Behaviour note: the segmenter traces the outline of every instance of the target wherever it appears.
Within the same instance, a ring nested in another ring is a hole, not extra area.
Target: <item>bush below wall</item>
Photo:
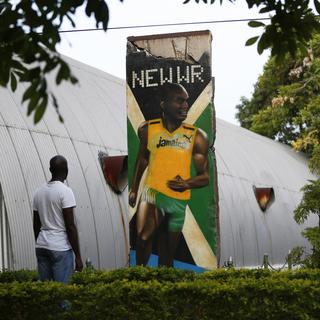
[[[38,276],[37,271],[31,270],[20,270],[18,271],[6,271],[0,272],[0,283],[8,283],[16,281],[19,282],[33,281],[37,281],[38,280]]]
[[[279,272],[273,272],[262,270],[220,270],[198,274],[174,269],[156,268],[141,268],[137,267],[106,272],[86,272],[75,274],[70,285],[51,282],[44,283],[36,282],[32,276],[29,281],[23,282],[9,281],[5,283],[0,283],[0,319],[113,319],[128,319],[132,320],[155,319],[258,319],[320,319],[320,270],[306,270]]]

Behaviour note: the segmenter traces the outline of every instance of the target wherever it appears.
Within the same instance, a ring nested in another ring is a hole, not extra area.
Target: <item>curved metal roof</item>
[[[307,225],[317,225],[316,217],[311,217],[306,224],[299,226],[293,218],[293,211],[300,201],[302,196],[300,189],[310,179],[316,179],[308,170],[306,158],[301,154],[294,152],[290,147],[259,135],[221,120],[217,119],[217,129],[215,146],[217,163],[219,196],[220,240],[221,249],[220,264],[232,257],[236,266],[261,266],[264,254],[268,254],[271,264],[276,265],[284,263],[289,250],[296,246],[308,246],[306,239],[302,237],[301,232]],[[260,187],[273,187],[275,195],[275,200],[265,212],[261,210],[255,197],[253,186]]]
[[[21,98],[25,88],[21,83],[14,94],[0,87],[0,189],[3,193],[11,236],[14,269],[35,268],[34,240],[32,228],[32,195],[37,186],[49,179],[48,163],[51,157],[57,153],[62,154],[68,159],[69,165],[68,183],[74,191],[77,201],[76,214],[80,237],[80,243],[83,259],[90,257],[94,266],[100,269],[122,267],[128,264],[128,241],[127,190],[119,196],[114,193],[105,182],[98,158],[98,152],[103,151],[111,155],[127,154],[126,142],[125,81],[73,60],[66,58],[80,83],[75,86],[65,83],[57,87],[52,77],[49,84],[50,90],[56,95],[65,123],[58,122],[53,105],[49,105],[43,120],[35,126],[30,118],[26,116],[26,108],[21,105]],[[268,253],[272,264],[283,263],[289,250],[298,245],[309,246],[300,233],[305,226],[298,226],[293,219],[293,211],[301,198],[300,188],[310,179],[315,178],[309,172],[305,158],[288,147],[239,127],[217,119],[217,135],[215,145],[217,162],[220,216],[220,265],[232,255],[236,266],[257,266],[262,264],[263,254]],[[264,212],[260,210],[253,191],[253,187],[273,187],[275,194],[275,202]],[[306,225],[316,224],[315,219],[310,219]]]
[[[122,80],[67,58],[75,77],[82,81],[77,85],[63,84],[57,87],[52,76],[49,82],[49,88],[57,97],[64,123],[59,122],[51,102],[40,124],[34,125],[31,117],[26,117],[26,107],[21,106],[21,98],[25,88],[21,83],[16,92],[0,88],[0,183],[2,188],[11,237],[14,269],[35,268],[34,239],[32,225],[32,197],[37,186],[49,179],[49,160],[56,154],[63,154],[69,162],[69,173],[67,182],[74,191],[77,200],[76,217],[78,226],[81,250],[84,259],[89,257],[96,268],[113,268],[125,266],[128,262],[128,229],[126,221],[126,191],[119,197],[107,186],[99,163],[98,152],[103,151],[110,155],[126,154],[125,86]]]

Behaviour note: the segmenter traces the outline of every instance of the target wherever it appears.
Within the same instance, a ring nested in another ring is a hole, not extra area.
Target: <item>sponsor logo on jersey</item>
[[[167,147],[174,147],[176,148],[187,149],[190,145],[192,135],[190,138],[190,142],[186,142],[185,139],[183,140],[179,137],[172,139],[167,139],[161,137],[161,135],[157,144],[156,143],[156,148]],[[186,138],[185,136],[184,134],[184,138]],[[189,141],[189,137],[187,140]]]

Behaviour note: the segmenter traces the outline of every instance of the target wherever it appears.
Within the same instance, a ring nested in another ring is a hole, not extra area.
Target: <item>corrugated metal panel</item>
[[[105,223],[99,220],[95,211],[95,206],[100,207],[101,199],[96,199],[97,203],[93,203],[88,186],[88,183],[86,179],[86,170],[88,170],[88,165],[82,166],[81,161],[72,143],[69,139],[54,137],[54,142],[57,148],[59,154],[64,155],[68,161],[69,172],[67,180],[69,186],[73,189],[76,199],[77,205],[75,212],[79,235],[81,251],[83,256],[83,259],[90,258],[94,266],[101,267],[101,252],[100,242],[101,232],[98,232]],[[105,233],[109,233],[111,230],[104,230]]]
[[[117,214],[123,209],[119,197],[111,192],[106,185],[95,151],[102,149],[112,154],[126,154],[125,113],[125,94],[125,83],[102,72],[66,58],[73,65],[74,71],[81,81],[81,85],[75,86],[64,84],[58,88],[55,84],[53,74],[49,82],[50,89],[56,96],[65,122],[60,124],[51,100],[43,120],[36,125],[33,124],[33,117],[26,117],[26,107],[21,105],[21,98],[26,86],[20,84],[14,94],[5,89],[0,88],[0,142],[2,147],[0,153],[0,182],[4,188],[4,194],[8,208],[8,220],[12,231],[15,268],[35,267],[33,230],[32,229],[32,210],[31,206],[33,194],[38,185],[51,178],[49,170],[49,160],[59,152],[66,157],[70,166],[68,181],[77,198],[76,213],[79,231],[81,249],[83,258],[90,257],[94,265],[101,268],[123,267],[127,261],[127,246],[122,216]],[[112,91],[106,95],[108,89]]]
[[[31,132],[31,136],[35,145],[37,152],[41,165],[42,172],[44,173],[45,178],[43,182],[43,183],[50,180],[51,178],[51,174],[49,170],[49,162],[52,157],[58,153],[58,152],[53,142],[52,135],[36,132]],[[38,170],[40,170],[39,167]]]
[[[11,240],[11,235],[10,233],[8,220],[4,198],[1,187],[1,184],[0,187],[0,271],[7,270],[9,270],[13,268],[13,254]]]
[[[64,137],[68,137],[68,134],[64,124],[59,121],[58,117],[52,102],[50,98],[49,101],[46,111],[44,115],[43,120],[46,125],[48,131],[51,135],[56,136]]]
[[[33,194],[37,187],[45,181],[45,178],[41,162],[40,162],[38,154],[31,135],[28,130],[24,130],[13,128],[8,128],[17,156],[20,166],[22,170],[24,182],[27,188],[27,193],[29,198],[29,202],[30,218],[32,218],[32,206]]]
[[[121,195],[118,196],[118,198],[121,210],[121,221],[124,234],[124,240],[125,248],[124,252],[121,252],[123,256],[123,260],[121,260],[120,263],[123,261],[123,266],[128,267],[129,265],[129,257],[130,251],[129,253],[130,248],[129,239],[129,226],[128,205],[128,185],[123,191]]]
[[[1,86],[0,89],[0,124],[1,126],[5,126],[4,118],[3,117],[1,111],[1,107],[2,105],[7,103],[7,97],[5,95],[5,88],[4,90]]]
[[[32,230],[32,221],[30,218],[30,204],[25,181],[12,139],[9,134],[7,128],[0,126],[0,157],[1,161],[0,172],[0,181],[2,186],[4,198],[6,205],[12,241],[12,245],[14,256],[13,264],[15,269],[26,268],[34,268],[35,264],[34,243],[34,238]]]
[[[307,225],[316,225],[315,219],[311,218],[306,225],[298,226],[293,217],[293,210],[298,204],[301,198],[300,188],[306,183],[308,179],[315,178],[309,173],[305,157],[297,155],[288,147],[276,142],[220,120],[217,120],[217,136],[215,146],[217,154],[217,161],[219,192],[221,255],[221,264],[232,256],[237,266],[254,266],[261,265],[264,253],[269,254],[271,263],[280,264],[284,262],[289,250],[298,245],[308,245],[306,240],[300,234],[301,230]],[[253,185],[268,187],[273,187],[275,192],[275,201],[266,212],[262,212],[257,203],[253,190]]]
[[[109,208],[108,214],[111,218],[113,229],[113,234],[115,249],[115,255],[116,259],[115,262],[117,267],[125,266],[128,261],[129,250],[128,227],[128,219],[127,212],[121,203],[120,196],[114,193],[106,182],[103,173],[102,169],[98,160],[98,155],[99,151],[104,151],[95,146],[91,146],[91,153],[95,160],[101,183],[106,197],[107,197]]]
[[[100,268],[106,269],[115,268],[116,266],[116,256],[114,230],[113,222],[111,216],[111,211],[116,210],[112,206],[111,199],[106,196],[103,186],[104,182],[101,178],[97,166],[97,160],[95,160],[88,145],[81,142],[74,142],[74,145],[79,162],[81,165],[86,182],[87,190],[93,210],[96,223],[96,230],[100,259]]]
[[[8,126],[22,128],[27,129],[27,127],[23,119],[8,90],[1,87],[0,88],[0,111],[1,117],[2,119],[0,121],[4,124]]]
[[[71,137],[76,140],[88,142],[85,133],[85,128],[82,127],[79,121],[79,111],[81,114],[80,108],[76,102],[75,96],[79,96],[78,100],[81,100],[81,95],[79,95],[79,87],[72,88],[71,84],[67,85],[64,85],[63,88],[55,87],[54,91],[59,105],[59,111],[63,117],[64,121],[63,125],[66,131],[66,137],[70,136]],[[52,120],[53,120],[51,125],[55,126],[55,122],[59,122],[57,115],[53,115]],[[49,82],[52,87],[54,86],[54,82],[52,79]],[[87,115],[82,115],[85,117]]]
[[[127,262],[128,241],[127,202],[127,190],[119,196],[115,195],[106,184],[98,160],[98,150],[104,150],[110,155],[126,154],[125,82],[98,70],[66,58],[71,64],[75,74],[80,80],[79,86],[64,84],[57,88],[52,77],[49,83],[51,90],[56,94],[65,123],[59,123],[53,106],[49,104],[44,120],[34,127],[31,119],[25,116],[25,107],[21,107],[21,97],[24,87],[19,85],[16,94],[9,94],[7,90],[0,88],[0,179],[7,207],[8,220],[12,233],[12,248],[14,255],[15,268],[22,268],[34,267],[34,244],[30,212],[31,197],[38,183],[50,179],[49,161],[55,154],[60,153],[66,157],[69,163],[69,173],[68,182],[74,191],[77,199],[76,213],[80,237],[80,242],[83,258],[90,257],[94,265],[101,268],[111,268],[125,266]],[[268,253],[273,264],[283,262],[288,250],[297,245],[308,245],[299,232],[306,226],[298,226],[293,219],[292,212],[302,196],[299,190],[308,178],[314,178],[308,171],[305,159],[285,146],[217,119],[217,135],[216,144],[220,206],[221,264],[232,255],[238,265],[261,265],[264,252]],[[252,189],[253,185],[274,187],[276,200],[264,214],[259,208]],[[318,223],[315,218],[309,221],[307,225]]]
[[[112,111],[108,110],[109,109],[103,110],[107,107],[105,103],[99,99],[95,98],[97,100],[94,105],[90,105],[89,102],[92,98],[90,96],[86,96],[83,100],[83,108],[87,109],[87,114],[95,125],[100,137],[104,143],[104,145],[108,146],[108,149],[115,149],[119,150],[123,148],[121,148],[121,140],[119,141],[118,137],[124,135],[119,130],[115,121],[112,121]],[[108,127],[108,133],[106,134],[103,128],[106,124]],[[107,125],[107,119],[111,119]],[[87,85],[84,82],[83,85]]]
[[[123,150],[125,147],[125,132],[120,129],[118,125],[119,120],[114,120],[113,111],[114,106],[111,103],[109,98],[97,87],[94,84],[89,77],[82,76],[81,81],[81,88],[83,95],[79,104],[85,111],[88,118],[94,123],[100,139],[102,140],[104,145],[110,149]],[[119,86],[118,91],[116,87],[115,87],[112,93],[116,97],[121,96],[123,89]],[[105,91],[109,91],[108,84],[107,82]],[[107,126],[107,132],[105,126]]]
[[[57,88],[58,101],[61,106],[63,116],[66,116],[65,109],[69,109],[73,116],[67,121],[72,122],[74,121],[78,123],[82,130],[82,138],[77,140],[85,141],[99,145],[102,144],[102,140],[99,136],[95,125],[88,116],[86,111],[83,108],[81,103],[82,99],[82,93],[80,96],[79,92],[81,89],[81,84],[76,85],[76,89],[70,84],[65,84],[63,88]],[[70,132],[71,136],[76,139],[72,132]]]
[[[49,162],[52,157],[57,154],[60,153],[68,159],[69,173],[67,180],[71,188],[72,188],[76,198],[77,206],[75,210],[75,216],[77,221],[80,243],[81,250],[83,258],[85,259],[89,257],[95,266],[99,266],[99,261],[97,243],[95,224],[92,208],[89,197],[86,182],[84,178],[83,173],[76,154],[72,145],[69,139],[59,139],[64,141],[62,145],[67,144],[67,148],[61,148],[60,146],[56,146],[56,141],[51,136],[37,133],[32,133],[38,151],[41,158],[42,165],[46,168],[47,182],[51,177],[49,170]]]
[[[112,81],[108,83],[108,90],[105,90],[105,85],[107,85],[99,80],[101,78],[95,77],[92,79],[96,88],[99,88],[98,95],[104,100],[106,96],[109,103],[105,104],[110,107],[109,108],[112,114],[112,118],[117,124],[121,129],[122,133],[126,135],[126,118],[122,116],[124,113],[123,106],[126,106],[126,89],[123,82],[121,85],[117,82]]]
[[[105,146],[109,151],[112,150],[117,154],[121,152],[126,152],[126,117],[125,82],[122,80],[104,72],[81,63],[69,58],[65,57],[72,67],[72,71],[79,79],[79,84],[75,86],[66,83],[62,86],[54,89],[63,95],[64,99],[72,109],[74,115],[78,117],[78,121],[87,136],[90,143],[99,146]],[[92,123],[88,127],[88,122]]]
[[[24,92],[27,88],[27,86],[23,83],[19,83],[16,90],[14,93],[10,91],[8,91],[12,100],[13,104],[14,102],[15,107],[21,116],[21,117],[29,130],[31,129],[36,131],[38,132],[42,132],[47,133],[48,131],[44,121],[40,121],[37,125],[34,125],[33,118],[33,116],[27,116],[27,105],[25,102],[22,106],[22,97]]]

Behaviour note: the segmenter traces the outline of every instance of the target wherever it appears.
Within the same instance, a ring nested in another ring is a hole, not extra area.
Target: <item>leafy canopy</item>
[[[257,28],[261,27],[264,29],[261,35],[258,35],[247,40],[246,45],[252,45],[257,42],[257,50],[260,55],[265,49],[271,49],[271,55],[276,57],[278,61],[282,60],[288,52],[294,57],[298,50],[306,51],[307,43],[311,38],[314,31],[320,31],[320,25],[318,20],[315,15],[309,7],[309,3],[313,2],[318,13],[320,13],[320,1],[316,0],[312,1],[306,0],[246,0],[247,4],[250,9],[255,6],[260,9],[258,13],[270,13],[270,23],[268,24],[258,21],[251,21],[248,23],[250,27]],[[216,0],[202,0],[203,3],[208,3],[213,4]],[[190,0],[185,0],[184,5],[192,1]],[[227,0],[233,4],[237,0]],[[196,3],[202,2],[199,0],[195,0]],[[221,5],[224,0],[219,0]]]
[[[77,80],[72,74],[68,65],[60,56],[56,50],[56,46],[61,41],[59,30],[64,20],[69,20],[74,28],[75,26],[74,16],[79,6],[84,6],[87,16],[93,15],[96,21],[96,28],[101,27],[106,31],[108,26],[109,12],[106,0],[52,0],[48,1],[38,0],[22,0],[18,1],[0,0],[0,85],[5,87],[9,85],[14,92],[17,87],[17,83],[26,82],[26,89],[23,95],[23,99],[27,104],[27,115],[33,114],[35,123],[41,120],[50,99],[56,110],[61,120],[56,99],[47,86],[47,75],[55,69],[56,75],[56,83],[60,84],[64,80],[75,84]],[[261,13],[271,13],[270,24],[265,24],[258,21],[250,21],[249,25],[254,28],[263,28],[262,34],[248,40],[246,45],[251,45],[257,42],[258,54],[267,49],[271,49],[271,54],[279,61],[283,60],[288,52],[293,56],[299,51],[305,51],[307,43],[311,38],[313,32],[319,30],[319,22],[309,6],[309,0],[246,0],[249,8],[258,7]],[[314,0],[315,9],[320,13],[320,4],[319,0]],[[213,4],[215,0],[202,0],[203,3]],[[183,4],[188,4],[191,0],[180,0]],[[228,0],[232,3],[237,0]],[[221,5],[224,0],[219,0]],[[201,0],[195,0],[197,4]]]
[[[295,58],[287,54],[281,63],[275,63],[275,58],[270,58],[264,67],[263,72],[255,85],[252,99],[242,97],[241,102],[237,107],[238,111],[236,116],[241,125],[255,132],[290,145],[297,151],[304,151],[309,157],[309,166],[312,172],[319,176],[320,172],[320,33],[314,33],[308,44],[307,52],[298,52]],[[297,223],[304,223],[309,216],[315,214],[320,218],[320,179],[310,181],[302,188],[303,194],[302,200],[294,212]],[[302,262],[309,267],[320,267],[320,226],[304,229],[303,234],[313,246],[313,252]]]
[[[28,85],[23,95],[22,100],[27,102],[27,115],[34,113],[34,120],[36,124],[42,117],[45,111],[50,97],[58,113],[60,120],[63,120],[58,110],[58,105],[56,99],[48,87],[46,77],[51,71],[56,70],[56,84],[60,84],[64,80],[74,84],[78,81],[72,74],[68,65],[60,56],[56,49],[57,44],[61,41],[59,30],[62,24],[65,20],[69,20],[74,28],[75,26],[74,18],[77,9],[81,6],[85,5],[85,12],[89,18],[92,14],[96,21],[96,28],[101,26],[103,30],[107,30],[109,15],[108,7],[105,1],[99,0],[70,0],[66,1],[60,0],[51,1],[35,0],[21,0],[12,5],[12,1],[4,0],[0,0],[0,85],[3,86],[10,84],[12,91],[16,90],[18,82],[24,82]]]

